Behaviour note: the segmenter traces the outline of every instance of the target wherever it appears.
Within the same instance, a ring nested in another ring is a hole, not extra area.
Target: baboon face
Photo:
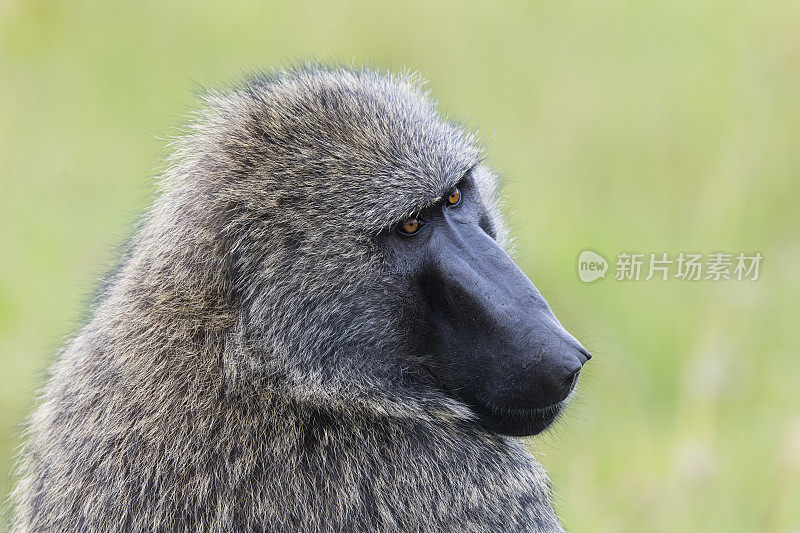
[[[211,230],[192,233],[202,238],[219,234],[219,220],[235,217],[224,225],[232,237],[226,259],[232,299],[241,308],[239,328],[247,335],[246,368],[290,382],[293,394],[324,390],[326,395],[349,394],[378,382],[352,377],[368,371],[385,386],[423,384],[469,405],[491,431],[514,435],[536,434],[548,426],[559,412],[589,355],[562,327],[539,292],[503,250],[501,225],[495,225],[494,176],[481,162],[481,151],[468,133],[441,118],[433,104],[414,82],[365,72],[336,72],[322,69],[258,81],[231,100],[218,100],[199,137],[191,136],[182,151],[197,155],[176,171],[195,175],[217,207],[199,212]],[[250,375],[237,367],[237,377]]]
[[[383,245],[390,253],[391,271],[397,285],[407,295],[403,300],[407,308],[403,323],[414,351],[422,355],[421,366],[434,385],[469,405],[489,430],[510,435],[531,435],[542,431],[554,421],[575,385],[582,366],[591,356],[561,325],[538,290],[496,241],[493,221],[482,201],[472,173],[468,172],[444,197],[410,218],[400,221],[385,237]]]

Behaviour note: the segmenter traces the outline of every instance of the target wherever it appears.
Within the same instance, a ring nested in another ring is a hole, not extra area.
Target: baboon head
[[[209,96],[210,106],[180,150],[183,158],[172,175],[194,175],[192,195],[199,191],[211,202],[196,216],[208,223],[212,242],[226,241],[226,272],[230,297],[239,310],[235,333],[237,347],[225,362],[232,375],[261,375],[264,387],[283,382],[298,396],[346,399],[376,387],[400,396],[405,391],[444,397],[466,406],[489,430],[514,436],[539,433],[554,420],[590,355],[560,324],[537,289],[504,250],[505,231],[497,209],[494,178],[470,135],[440,117],[415,78],[395,78],[373,73],[312,68],[260,78],[228,96]],[[180,194],[180,185],[169,194]]]

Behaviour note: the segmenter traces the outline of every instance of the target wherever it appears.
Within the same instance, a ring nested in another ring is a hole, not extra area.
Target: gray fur
[[[469,135],[441,118],[415,78],[314,67],[262,76],[227,94],[213,94],[177,147],[174,162],[119,271],[111,277],[86,325],[56,361],[38,409],[32,414],[14,499],[16,532],[184,531],[203,532],[314,531],[562,531],[548,500],[548,481],[542,468],[517,440],[486,432],[466,406],[415,381],[413,355],[404,353],[396,303],[385,288],[392,278],[374,240],[385,228],[439,198],[472,166],[484,200],[502,228],[495,201],[495,180]]]

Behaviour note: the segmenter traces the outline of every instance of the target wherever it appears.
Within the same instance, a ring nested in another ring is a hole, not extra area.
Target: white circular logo
[[[587,283],[592,282],[604,277],[608,269],[608,262],[600,255],[590,250],[586,250],[580,253],[578,260],[578,274],[581,281]]]

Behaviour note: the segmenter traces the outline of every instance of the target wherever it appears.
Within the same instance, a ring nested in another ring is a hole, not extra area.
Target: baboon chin
[[[119,267],[109,278],[93,308],[91,318],[57,358],[37,409],[31,416],[14,496],[14,532],[119,531],[191,532],[354,531],[563,531],[549,501],[549,482],[539,463],[514,436],[538,434],[555,420],[575,386],[582,366],[591,356],[560,324],[537,289],[506,253],[507,233],[498,209],[495,178],[471,135],[440,116],[417,78],[366,71],[310,66],[257,76],[227,93],[211,93],[180,140],[160,193]]]

